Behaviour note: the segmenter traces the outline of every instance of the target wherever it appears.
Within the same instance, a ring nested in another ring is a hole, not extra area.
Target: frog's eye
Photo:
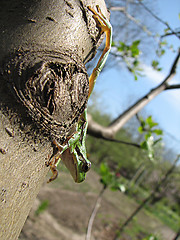
[[[89,171],[91,167],[91,163],[84,162],[82,165],[82,171],[85,172]]]

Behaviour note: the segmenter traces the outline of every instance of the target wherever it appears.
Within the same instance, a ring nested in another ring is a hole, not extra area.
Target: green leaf
[[[138,66],[140,62],[139,62],[136,58],[133,62],[134,67],[137,67]]]
[[[162,135],[163,133],[164,132],[160,129],[156,129],[152,131],[157,135]]]
[[[159,48],[161,49],[156,50],[156,53],[158,57],[160,57],[164,55],[165,53],[165,49]],[[157,67],[156,65],[155,67]],[[159,64],[159,63],[158,62],[158,64]]]
[[[165,30],[164,28],[164,33],[168,33],[170,29],[171,28],[166,28]]]
[[[109,173],[109,169],[107,165],[104,163],[103,162],[100,166],[100,172],[101,176],[105,175]]]
[[[139,45],[140,41],[141,40],[137,40],[133,42],[132,45],[137,47]]]
[[[147,142],[146,141],[142,141],[144,142],[141,142],[140,147],[145,150],[148,150]]]
[[[101,180],[100,180],[103,185],[107,186],[111,184],[112,182],[112,178],[113,178],[112,174],[111,174],[109,169],[107,165],[104,163],[103,162],[100,166],[100,172]]]
[[[141,126],[139,127],[138,128],[139,133],[141,133],[142,135],[143,131],[143,127]]]
[[[113,40],[111,45],[112,47],[116,46],[115,42]]]
[[[178,15],[180,20],[180,13]]]
[[[160,53],[161,56],[165,54],[165,50],[163,48]]]
[[[137,48],[131,48],[131,56],[134,58],[138,56],[139,54],[139,49]]]
[[[134,80],[137,81],[138,79],[138,78],[136,74],[132,74],[134,75]]]
[[[152,116],[149,116],[146,120],[146,122],[149,126],[151,128],[158,125],[158,123],[156,123],[152,120]]]
[[[117,50],[122,52],[123,51],[127,50],[127,45],[124,44],[126,43],[119,41],[119,45],[117,49]]]
[[[130,48],[131,52],[131,56],[133,57],[137,57],[140,53],[139,48],[138,50],[138,46],[140,42],[140,40],[137,40],[133,42]]]
[[[166,46],[167,45],[167,41],[163,41],[161,42],[160,43],[161,46]]]
[[[159,62],[155,60],[153,60],[151,64],[154,69],[157,69],[157,67],[159,64]]]
[[[154,145],[161,141],[163,139],[161,138],[157,139],[155,142],[154,140],[154,144],[152,145]]]
[[[152,136],[151,132],[149,132],[145,134],[145,140],[148,141],[148,139]]]

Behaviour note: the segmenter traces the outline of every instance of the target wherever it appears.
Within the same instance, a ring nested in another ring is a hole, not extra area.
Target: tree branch
[[[180,55],[180,48],[168,75],[160,85],[159,85],[155,88],[149,91],[150,92],[140,99],[128,109],[120,115],[113,121],[111,123],[108,127],[104,127],[93,121],[91,116],[89,114],[88,117],[89,125],[88,129],[88,133],[94,136],[101,138],[111,138],[113,139],[116,133],[123,127],[126,122],[136,114],[146,105],[154,98],[158,95],[163,91],[169,88],[168,82],[174,77],[176,73],[176,69],[179,61]]]
[[[173,90],[171,89],[175,90],[173,89],[179,89],[180,88],[180,84],[176,84],[170,85],[169,84],[167,85],[165,90]]]
[[[119,143],[127,145],[137,147],[135,148],[140,148],[142,147],[138,144],[132,142],[128,142],[121,140],[111,138],[103,137],[101,138],[107,141],[116,142],[114,143]]]
[[[111,7],[110,10],[113,11],[118,11],[122,12],[125,16],[133,22],[145,32],[150,36],[154,35],[144,26],[144,25],[140,23],[140,21],[128,13],[126,8],[124,7]]]
[[[93,120],[91,115],[89,113],[88,116],[88,134],[97,138],[100,138],[104,140],[113,142],[118,143],[119,143],[131,146],[138,148],[140,148],[142,147],[138,144],[132,142],[128,142],[121,140],[115,139],[111,136],[109,135],[111,135],[111,131],[110,131],[105,127],[102,126],[98,124],[94,121]],[[96,129],[97,131],[94,130]],[[103,132],[104,134],[101,133]]]
[[[176,31],[178,32],[175,32],[177,34],[173,34],[175,33],[173,32],[167,33],[165,34],[160,36],[161,39],[165,37],[171,36],[174,35],[178,36],[176,35],[180,36],[180,31]]]
[[[139,4],[148,12],[157,20],[163,24],[170,30],[172,34],[179,38],[180,38],[180,35],[179,37],[178,32],[176,32],[172,29],[168,23],[164,21],[151,11],[141,0],[139,0]]]
[[[105,185],[100,192],[97,199],[94,207],[89,220],[88,225],[86,237],[86,240],[90,240],[91,238],[92,227],[94,222],[94,220],[96,216],[98,209],[100,208],[103,194],[106,189]]]

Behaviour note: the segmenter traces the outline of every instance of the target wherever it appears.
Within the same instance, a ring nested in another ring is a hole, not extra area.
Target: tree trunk
[[[94,1],[90,0],[43,0],[39,1],[35,0],[21,0],[17,1],[9,0],[1,0],[0,18],[0,40],[1,44],[0,59],[0,64],[1,72],[0,79],[1,83],[0,92],[0,209],[0,239],[6,240],[13,239],[17,239],[30,210],[48,171],[45,163],[53,151],[51,140],[55,138],[62,142],[72,131],[81,113],[86,106],[88,94],[88,79],[84,65],[87,62],[93,57],[96,49],[100,42],[100,32],[96,25],[91,13],[87,9],[88,4],[95,9],[95,4],[99,5],[106,16],[108,15],[104,0],[98,0]]]

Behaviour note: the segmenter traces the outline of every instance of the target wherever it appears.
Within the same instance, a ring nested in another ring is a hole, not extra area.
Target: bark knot
[[[84,65],[78,56],[73,52],[65,50],[58,51],[42,50],[31,51],[27,50],[27,51],[18,50],[9,57],[8,60],[4,61],[3,71],[3,75],[6,80],[8,87],[16,100],[20,103],[27,113],[37,125],[48,133],[52,137],[54,137],[60,141],[66,137],[77,122],[81,114],[84,110],[86,106],[88,97],[89,86],[87,73]]]

